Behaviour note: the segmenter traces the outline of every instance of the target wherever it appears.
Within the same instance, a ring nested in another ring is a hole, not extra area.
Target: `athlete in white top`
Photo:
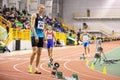
[[[84,48],[84,52],[85,56],[88,56],[89,58],[90,54],[90,47],[89,49],[90,41],[90,35],[86,32],[85,31],[82,35],[82,39]]]

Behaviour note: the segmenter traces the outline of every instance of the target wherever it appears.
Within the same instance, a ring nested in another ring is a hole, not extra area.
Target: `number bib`
[[[48,33],[47,38],[48,39],[52,39],[52,35],[49,35]]]
[[[83,41],[89,41],[89,39],[87,35],[83,36]]]
[[[44,22],[42,21],[38,21],[38,29],[44,29]]]

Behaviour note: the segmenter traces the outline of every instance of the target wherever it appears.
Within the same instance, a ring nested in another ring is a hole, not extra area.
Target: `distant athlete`
[[[54,31],[53,31],[51,26],[49,24],[48,26],[48,30],[46,30],[45,34],[47,42],[47,46],[46,46],[48,50],[49,61],[51,65],[53,61],[52,50],[53,52],[53,50],[55,38]]]
[[[82,39],[84,48],[84,52],[85,56],[91,57],[90,56],[90,47],[89,49],[90,42],[90,38],[88,33],[86,32],[85,31],[82,35]]]
[[[99,51],[100,46],[102,49],[102,41],[101,37],[97,37],[96,42],[96,52],[100,52]]]
[[[82,35],[82,40],[84,48],[84,55],[88,57],[90,57],[90,47],[89,49],[90,41],[90,37],[91,37],[87,32],[88,27],[87,23],[83,23],[83,31],[84,31]]]

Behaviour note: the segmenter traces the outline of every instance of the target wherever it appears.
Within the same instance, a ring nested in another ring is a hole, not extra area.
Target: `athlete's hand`
[[[45,43],[43,44],[47,44],[47,40],[43,42]]]
[[[44,41],[44,45],[42,46],[46,47],[47,45],[47,41]]]
[[[45,39],[44,37],[44,41],[47,41],[46,37]]]

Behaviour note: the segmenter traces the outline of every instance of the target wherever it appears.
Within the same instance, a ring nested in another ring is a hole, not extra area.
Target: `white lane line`
[[[40,67],[41,69],[49,73],[52,72],[48,70],[44,68],[43,69],[43,65],[45,64],[45,62],[41,64]]]
[[[67,59],[67,57],[75,56],[76,54],[73,54],[71,55],[63,57],[62,55],[62,58],[56,59],[56,61],[78,61],[78,59]],[[52,72],[48,70],[44,68],[43,69],[43,65],[45,64],[45,62],[41,64],[40,67],[41,69],[49,73]],[[73,53],[77,52],[75,51],[73,52],[71,53]],[[77,55],[78,55],[79,54],[77,54]],[[59,56],[60,56],[60,55],[59,54]],[[56,57],[57,57],[57,56],[56,55]]]
[[[64,67],[68,70],[79,74],[82,75],[93,78],[101,80],[105,80],[102,78],[100,78],[89,75],[81,73],[72,69],[67,67],[67,64],[71,61],[66,62],[64,63]]]
[[[23,65],[29,61],[25,61],[27,62],[24,62],[13,65],[13,69],[16,71],[26,74],[30,75],[34,75],[35,74],[30,74],[23,71],[17,68],[17,66]],[[48,76],[42,75],[39,76],[42,77],[48,80],[54,80],[54,79]],[[33,77],[32,79],[34,79]],[[39,78],[39,80],[40,80],[40,79]]]
[[[20,65],[27,63],[29,61],[27,61],[13,65],[13,69],[19,72],[26,73],[16,68],[19,64]]]
[[[7,76],[19,78],[23,78],[22,76],[12,75],[14,74],[10,75],[12,74],[8,74],[1,72],[3,73],[0,73],[2,75],[6,75]],[[2,64],[15,61],[16,60],[10,60],[12,61],[8,61],[1,63],[0,64]],[[32,80],[34,79],[29,79]],[[26,78],[26,79],[27,79],[28,78]],[[25,79],[25,78],[24,78],[24,79]]]

